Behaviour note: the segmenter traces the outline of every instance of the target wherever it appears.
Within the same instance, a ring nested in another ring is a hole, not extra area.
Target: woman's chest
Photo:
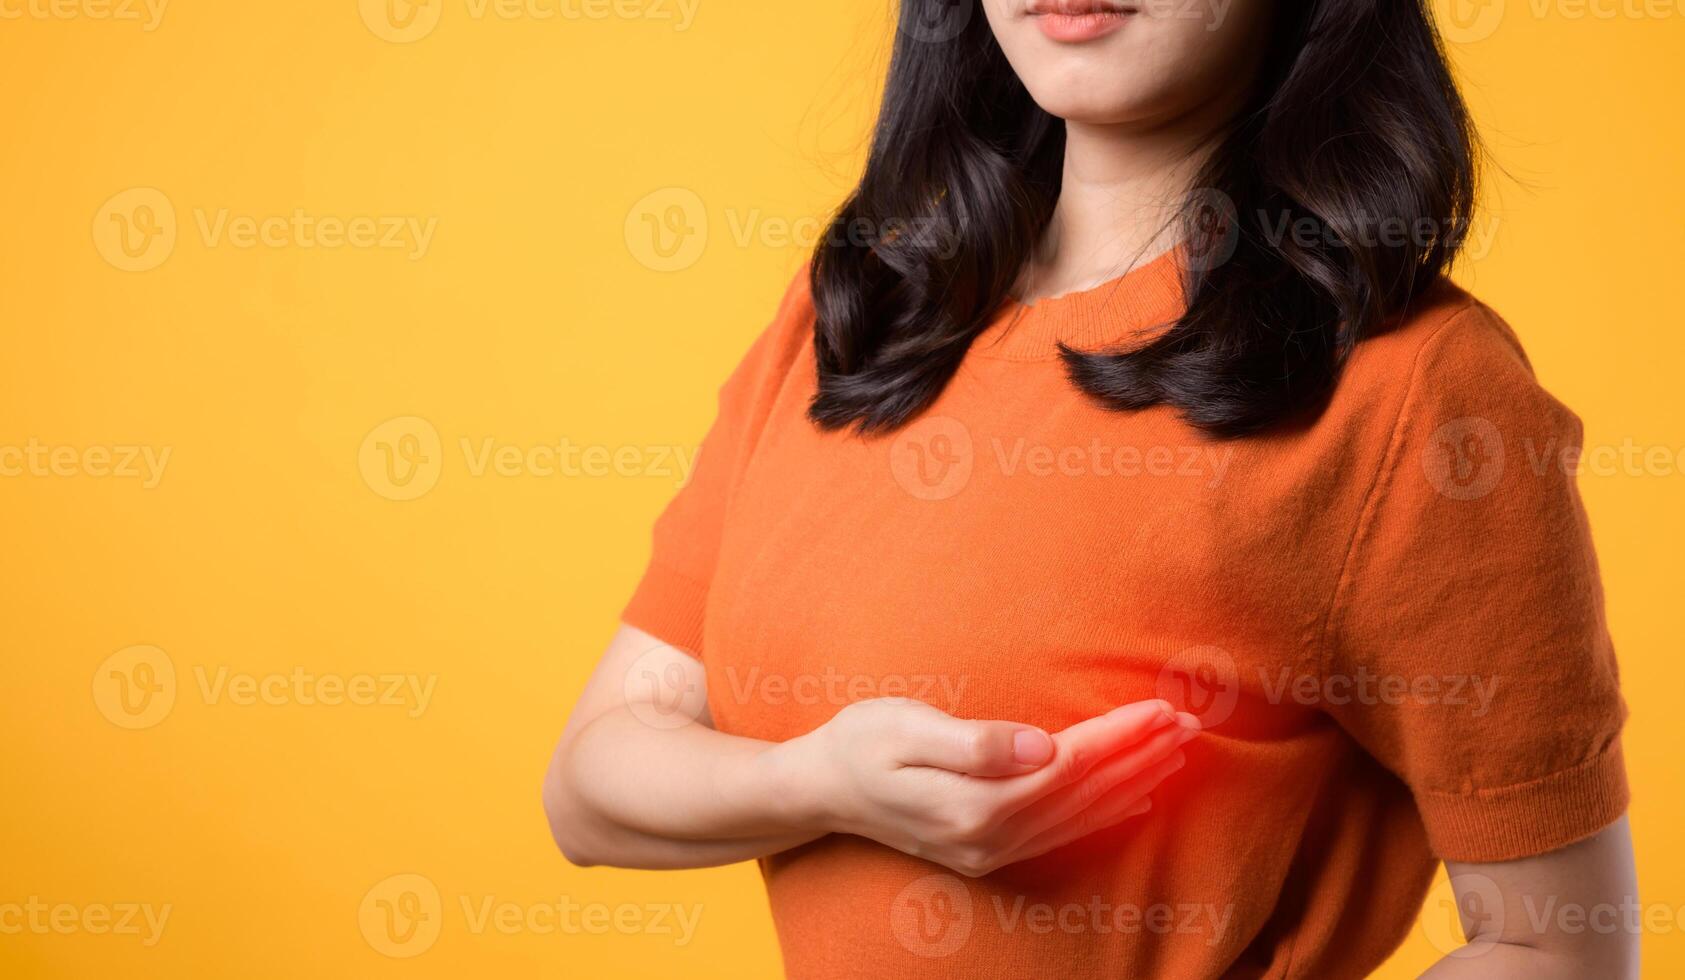
[[[1272,704],[1271,689],[1303,670],[1331,579],[1322,571],[1337,564],[1313,500],[1244,447],[1200,438],[1163,413],[1123,416],[1100,412],[1078,398],[1032,406],[947,396],[936,408],[897,433],[874,437],[818,432],[805,423],[769,426],[737,485],[710,595],[705,641],[713,717],[726,730],[779,741],[812,729],[852,700],[891,696],[915,697],[958,716],[1007,718],[1058,729],[1127,701],[1166,696],[1198,711],[1200,702],[1229,701],[1225,714],[1269,730],[1298,723],[1295,704]]]

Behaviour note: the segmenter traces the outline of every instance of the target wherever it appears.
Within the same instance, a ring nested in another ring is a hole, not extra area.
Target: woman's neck
[[[1180,238],[1179,213],[1220,126],[1208,119],[1186,118],[1151,127],[1067,122],[1060,197],[1042,239],[1020,278],[1018,297],[1027,301],[1085,290],[1117,277],[1172,247]]]

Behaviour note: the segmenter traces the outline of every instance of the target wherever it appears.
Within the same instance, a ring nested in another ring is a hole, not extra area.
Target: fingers
[[[909,713],[900,732],[899,761],[904,765],[929,766],[976,776],[1009,776],[1032,772],[1046,764],[1055,755],[1052,739],[1040,729],[1011,722],[961,720],[934,709]]]
[[[1145,797],[1155,787],[1185,764],[1184,754],[1179,750],[1155,763],[1135,778],[1118,785],[1099,799],[1093,806],[1033,837],[1014,850],[1001,866],[1033,858],[1149,811],[1152,803]]]
[[[960,720],[920,702],[910,702],[898,719],[900,740],[896,755],[901,764],[929,766],[976,776],[1012,776],[1043,771],[1046,779],[1018,789],[1023,799],[1032,799],[1059,785],[1068,784],[1085,774],[1093,765],[1160,728],[1182,721],[1197,727],[1194,717],[1177,715],[1166,700],[1150,700],[1124,705],[1051,736],[1037,728],[1012,722]]]
[[[1056,837],[1063,834],[1064,838],[1060,843],[1076,840],[1114,825],[1140,803],[1167,778],[1183,768],[1186,763],[1185,755],[1179,750],[1150,767],[1137,778],[1121,784],[1105,795],[1092,807],[1050,832]]]
[[[1045,769],[1031,789],[1031,797],[1040,796],[1058,787],[1075,782],[1102,760],[1112,757],[1124,748],[1179,721],[1168,701],[1150,700],[1123,705],[1104,714],[1069,727],[1053,736],[1055,755],[1053,763]]]
[[[1142,743],[1128,748],[1100,762],[1073,784],[1056,790],[1026,807],[1012,819],[1022,840],[1032,838],[1077,818],[1095,807],[1121,786],[1129,786],[1139,790],[1138,798],[1147,795],[1167,773],[1153,768],[1179,752],[1180,747],[1198,736],[1200,730],[1177,724],[1159,730]]]

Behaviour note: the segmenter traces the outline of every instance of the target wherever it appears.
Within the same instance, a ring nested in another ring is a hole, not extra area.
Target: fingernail
[[[1190,741],[1197,737],[1201,734],[1201,730],[1196,728],[1191,728],[1181,727],[1174,735],[1175,742],[1179,745]]]
[[[1016,732],[1013,737],[1013,746],[1014,760],[1021,765],[1039,766],[1047,762],[1052,757],[1053,747],[1050,737],[1042,731],[1030,729],[1023,729]]]
[[[1175,715],[1175,720],[1185,728],[1197,731],[1202,729],[1203,726],[1198,716],[1187,712],[1180,712]]]
[[[1161,699],[1154,702],[1158,709],[1160,714],[1157,724],[1163,724],[1171,722],[1175,720],[1176,714],[1174,707],[1167,701]]]

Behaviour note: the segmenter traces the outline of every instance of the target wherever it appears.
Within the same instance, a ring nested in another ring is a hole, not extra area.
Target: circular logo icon
[[[1502,892],[1494,880],[1484,875],[1470,872],[1439,880],[1431,890],[1419,920],[1422,931],[1432,946],[1443,955],[1461,958],[1470,958],[1482,955],[1490,946],[1470,946],[1465,939],[1479,929],[1501,930],[1504,923],[1504,902]]]
[[[1439,18],[1440,34],[1454,43],[1471,43],[1486,39],[1497,31],[1505,15],[1506,0],[1444,0],[1445,15]]]
[[[135,730],[150,728],[162,722],[172,711],[177,691],[176,671],[171,659],[160,647],[137,645],[124,648],[111,655],[96,668],[92,681],[93,699],[98,710],[112,723],[124,728]]]
[[[1426,479],[1441,494],[1454,500],[1472,500],[1486,496],[1496,487],[1505,470],[1505,449],[1503,437],[1495,424],[1484,418],[1466,417],[1453,420],[1439,427],[1423,449],[1421,463]]]
[[[1208,272],[1226,263],[1234,255],[1240,236],[1240,228],[1237,209],[1231,197],[1221,190],[1214,188],[1201,188],[1191,193],[1187,206],[1187,237],[1185,254],[1188,267],[1193,271]]]
[[[442,16],[443,0],[359,0],[359,10],[365,24],[376,37],[392,43],[411,43],[425,38],[435,30]]]
[[[1200,646],[1183,650],[1164,664],[1157,677],[1155,692],[1158,697],[1197,717],[1202,727],[1209,728],[1222,723],[1232,716],[1238,702],[1240,688],[1238,668],[1232,656],[1217,646]]]
[[[634,204],[625,217],[624,238],[631,255],[642,265],[657,272],[677,272],[693,266],[702,256],[708,238],[708,215],[702,199],[694,191],[681,187],[668,187],[650,193]]]
[[[109,199],[97,210],[93,225],[93,238],[97,251],[112,266],[122,271],[143,272],[158,268],[172,255],[176,245],[178,228],[174,205],[162,191],[147,186],[122,191]]]
[[[968,940],[973,924],[973,905],[968,888],[960,878],[947,874],[933,874],[913,881],[901,890],[893,901],[890,911],[891,929],[898,942],[908,951],[920,957],[937,958],[948,956],[958,951]]]
[[[365,483],[377,494],[395,501],[415,500],[428,492],[438,483],[442,469],[442,443],[436,428],[425,419],[413,415],[389,419],[369,432],[358,450],[358,465]]]
[[[408,958],[420,955],[433,946],[441,933],[443,906],[439,891],[432,881],[423,875],[408,873],[390,876],[375,885],[364,895],[358,910],[359,928],[366,942],[380,954],[393,958]]]
[[[670,730],[684,727],[701,717],[706,707],[705,687],[690,679],[692,671],[683,663],[684,653],[668,647],[656,647],[640,655],[629,668],[623,681],[623,692],[632,715],[653,729]]]
[[[958,37],[970,23],[976,0],[909,0],[904,4],[897,30],[912,40],[924,43],[945,43]]]
[[[901,487],[915,498],[934,501],[951,498],[963,490],[971,478],[974,462],[973,444],[969,430],[962,422],[948,416],[928,416],[915,421],[903,429],[889,446],[889,461],[892,474]]]

